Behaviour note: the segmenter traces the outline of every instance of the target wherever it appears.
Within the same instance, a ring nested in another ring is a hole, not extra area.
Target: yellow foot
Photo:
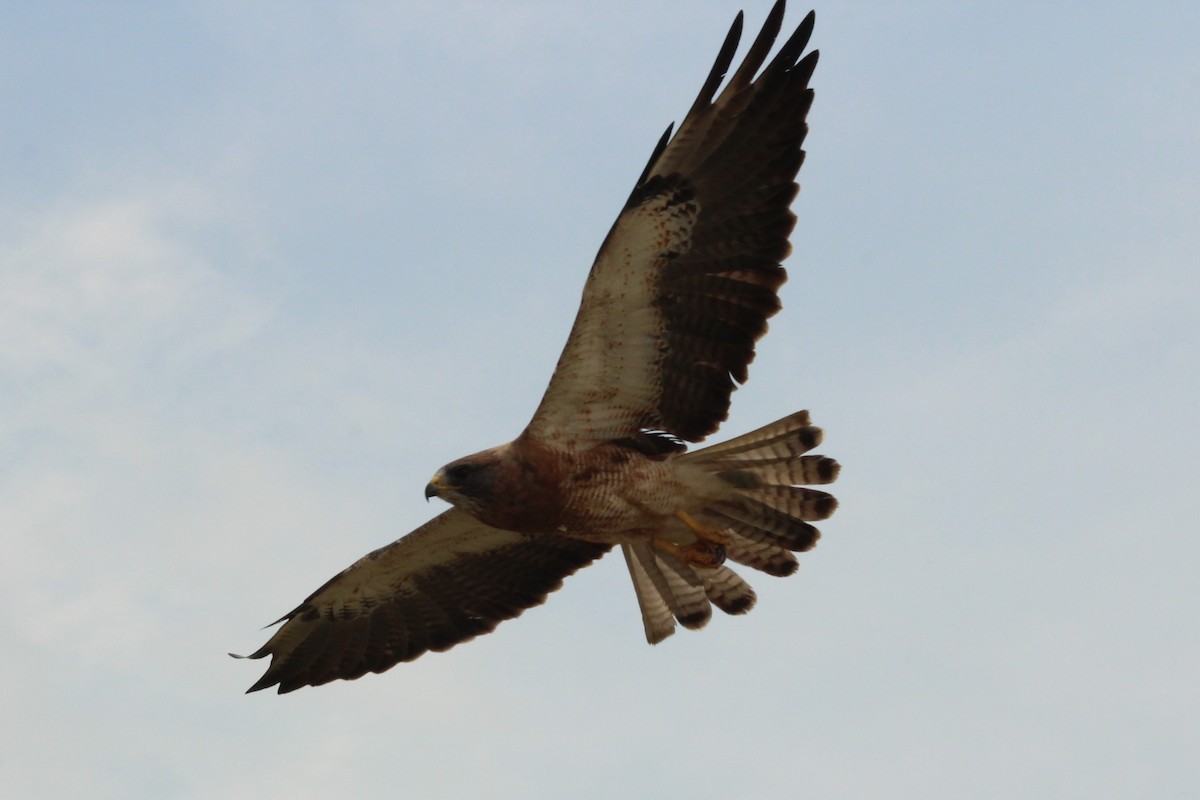
[[[723,530],[707,527],[699,523],[680,508],[674,514],[696,535],[697,541],[687,545],[680,545],[664,540],[655,540],[654,545],[692,566],[699,567],[715,567],[722,564],[726,557],[725,545],[730,542],[731,537]]]
[[[723,546],[731,542],[731,537],[725,530],[703,526],[683,510],[679,508],[674,515],[683,522],[696,536],[700,541]]]
[[[726,560],[725,545],[700,540],[687,545],[680,545],[663,539],[653,539],[652,544],[658,549],[693,567],[710,568],[720,566]]]

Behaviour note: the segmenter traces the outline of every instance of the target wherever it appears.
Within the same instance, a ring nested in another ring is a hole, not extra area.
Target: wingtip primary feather
[[[658,141],[640,176],[635,183],[635,187],[631,195],[631,200],[626,202],[631,202],[633,197],[637,196],[638,190],[647,179],[654,165],[667,146],[671,138],[674,128],[675,123],[673,122],[668,124],[666,129]]]
[[[711,103],[719,86],[725,78],[731,65],[743,32],[744,20],[744,13],[739,10],[725,38],[707,77],[685,119],[700,112],[703,108]]]

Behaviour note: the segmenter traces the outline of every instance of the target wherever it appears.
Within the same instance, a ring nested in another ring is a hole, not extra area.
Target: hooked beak
[[[441,478],[440,473],[432,478],[425,488],[424,495],[427,502],[430,498],[439,496],[439,487],[441,483]]]
[[[443,474],[440,469],[427,485],[424,493],[427,501],[433,497],[441,497],[442,490],[454,490],[460,487],[446,483],[443,479]]]

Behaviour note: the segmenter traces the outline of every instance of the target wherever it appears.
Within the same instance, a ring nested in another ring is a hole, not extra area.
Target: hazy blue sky
[[[622,559],[612,557],[571,579],[549,603],[477,642],[360,680],[292,693],[242,695],[264,665],[228,659],[263,642],[261,629],[342,567],[441,510],[421,495],[437,465],[516,435],[539,399],[572,319],[590,260],[664,126],[686,112],[738,7],[756,33],[770,2],[395,3],[6,3],[0,11],[0,554],[0,783],[9,797],[152,798],[492,797],[549,798],[1107,798],[1200,796],[1200,423],[1200,5],[1193,2],[831,2],[818,6],[814,44],[822,50],[784,305],[718,440],[805,407],[828,432],[823,451],[842,460],[841,508],[795,578],[748,575],[761,598],[755,612],[648,648]]]

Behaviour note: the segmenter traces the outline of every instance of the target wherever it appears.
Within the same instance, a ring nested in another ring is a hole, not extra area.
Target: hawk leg
[[[694,567],[710,568],[720,566],[726,559],[725,545],[731,540],[729,534],[722,530],[703,526],[680,508],[675,514],[695,535],[698,540],[688,545],[679,545],[666,540],[656,539],[652,543],[661,550]]]

